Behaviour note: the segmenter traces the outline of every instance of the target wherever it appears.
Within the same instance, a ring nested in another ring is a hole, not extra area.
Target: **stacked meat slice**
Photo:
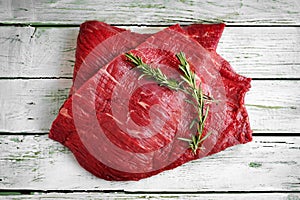
[[[182,28],[178,25],[171,26],[155,34],[140,34],[108,25],[102,22],[90,21],[81,25],[77,43],[76,60],[74,71],[73,84],[69,97],[61,108],[51,128],[49,137],[68,147],[73,153],[81,166],[95,175],[106,180],[139,180],[176,167],[192,160],[216,153],[226,148],[234,145],[248,142],[252,139],[247,112],[244,105],[244,95],[249,90],[251,79],[241,76],[234,72],[228,62],[215,52],[219,40],[224,28],[224,24],[206,25],[193,25]],[[205,125],[204,134],[211,134],[201,145],[195,154],[189,147],[188,143],[181,138],[190,138],[197,133],[195,127],[191,128],[191,122],[196,116],[196,110],[191,104],[187,103],[188,95],[159,85],[151,79],[144,78],[140,79],[141,73],[134,69],[134,65],[124,56],[127,51],[139,57],[153,68],[158,68],[170,78],[180,80],[179,62],[175,54],[184,52],[192,70],[198,75],[197,84],[201,84],[204,93],[216,99],[210,105],[210,110]]]

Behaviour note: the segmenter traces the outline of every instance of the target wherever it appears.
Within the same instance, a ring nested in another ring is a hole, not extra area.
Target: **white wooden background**
[[[0,0],[0,199],[140,199],[290,199],[300,199],[300,45],[300,0],[228,0],[224,1],[210,0],[143,0],[126,0],[118,2],[105,0]],[[254,141],[245,145],[236,146],[218,154],[199,160],[188,163],[171,171],[164,172],[156,176],[136,182],[110,182],[98,179],[81,168],[67,149],[47,137],[49,128],[61,105],[67,97],[71,81],[76,43],[76,39],[80,23],[94,19],[140,32],[156,32],[169,25],[179,23],[184,25],[200,22],[223,22],[227,24],[217,51],[230,62],[236,71],[243,75],[253,78],[251,91],[245,96],[251,124],[254,131]]]

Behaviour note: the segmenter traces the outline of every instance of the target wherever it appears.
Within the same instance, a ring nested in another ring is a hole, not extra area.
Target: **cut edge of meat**
[[[216,51],[217,47],[218,44],[223,32],[225,25],[224,23],[219,23],[221,24],[193,24],[188,26],[184,26],[183,29],[184,30],[194,39],[199,43],[205,48],[208,50],[212,51]]]
[[[90,53],[90,51],[103,41],[111,36],[116,34],[120,32],[127,31],[124,29],[115,27],[110,25],[103,22],[95,21],[86,21],[80,25],[80,29],[77,38],[77,46],[75,54],[76,61],[75,63],[73,75],[73,80],[76,77],[78,69],[81,65],[86,56]]]

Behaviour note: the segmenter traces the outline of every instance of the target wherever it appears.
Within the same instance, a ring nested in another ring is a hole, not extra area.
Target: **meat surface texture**
[[[81,25],[78,37],[73,82],[69,98],[65,101],[51,127],[49,137],[68,147],[73,153],[79,164],[93,174],[103,179],[120,181],[131,180],[137,180],[149,177],[166,170],[170,170],[187,162],[219,152],[231,146],[248,142],[252,140],[252,132],[250,128],[248,116],[244,103],[245,93],[249,90],[251,79],[239,75],[235,73],[228,62],[215,52],[225,24],[218,24],[206,25],[198,24],[182,27],[175,25],[167,28],[155,34],[139,34],[123,29],[111,26],[102,22],[88,21]],[[210,103],[210,111],[205,125],[204,134],[211,133],[195,154],[189,147],[188,143],[179,138],[190,138],[197,133],[195,128],[190,128],[191,121],[196,117],[196,112],[194,107],[185,100],[191,97],[183,93],[168,89],[147,78],[140,78],[141,73],[137,71],[124,55],[125,52],[130,52],[140,57],[153,68],[158,68],[169,77],[180,80],[179,62],[175,55],[181,51],[185,53],[191,68],[198,76],[204,93],[213,97],[217,101]]]

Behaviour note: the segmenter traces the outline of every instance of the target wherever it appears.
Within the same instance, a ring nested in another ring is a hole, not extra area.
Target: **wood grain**
[[[32,1],[21,0],[19,1],[9,0],[0,0],[0,18],[2,23],[21,23],[44,24],[79,24],[86,20],[95,19],[115,24],[134,24],[157,25],[162,25],[178,23],[186,24],[198,22],[223,22],[235,24],[299,24],[300,20],[299,3],[297,0],[273,1],[258,1],[246,0],[240,1],[228,0],[224,1],[210,0],[178,0],[174,1],[168,0],[150,0],[138,1],[126,0],[122,1],[96,0],[90,0],[80,1],[76,0]]]
[[[147,199],[152,200],[160,200],[158,199],[169,200],[177,199],[186,200],[184,199],[193,200],[221,200],[219,199],[226,200],[247,200],[251,199],[266,200],[272,199],[273,200],[298,200],[300,197],[299,193],[252,193],[242,194],[244,193],[236,194],[230,194],[226,193],[216,194],[188,194],[190,193],[184,194],[148,194],[142,193],[138,194],[122,193],[102,193],[98,192],[92,193],[72,192],[74,193],[50,193],[26,195],[11,194],[10,196],[6,196],[4,197],[0,196],[0,199],[7,200],[13,200],[36,199],[40,200],[41,199],[69,199],[73,200],[76,199],[80,200],[91,199],[99,200],[106,199],[104,200],[121,199],[128,200],[132,199],[137,200],[143,200]]]
[[[219,45],[218,52],[231,63],[234,69],[242,75],[254,78],[300,78],[300,36],[300,27],[254,27],[250,28],[246,27],[226,27]],[[78,28],[65,28],[41,27],[37,28],[29,27],[0,27],[0,43],[2,48],[0,50],[0,77],[72,77]],[[140,33],[150,32],[153,33],[162,29],[162,27],[134,27],[124,27]]]
[[[42,79],[20,80],[16,79],[14,80],[0,80],[0,92],[1,96],[0,101],[0,108],[1,112],[0,121],[0,131],[7,132],[47,132],[49,129],[52,122],[57,114],[59,109],[67,97],[71,86],[71,80],[67,79]]]
[[[47,138],[47,135],[37,136],[14,135],[8,136],[2,135],[0,138],[1,147],[0,162],[0,189],[59,190],[88,190],[111,191],[113,190],[135,192],[161,192],[165,191],[169,192],[222,191],[299,191],[300,187],[299,183],[300,173],[299,169],[300,165],[299,155],[300,141],[300,137],[255,137],[253,142],[243,145],[235,146],[215,155],[191,162],[187,163],[180,167],[137,182],[110,182],[99,179],[87,172],[79,166],[70,152],[60,144]]]
[[[0,131],[5,132],[30,132],[35,133],[44,132],[48,132],[50,125],[55,118],[61,105],[67,97],[71,83],[71,79],[34,79],[24,80],[20,79],[10,80],[2,80],[0,82],[0,94],[2,94],[0,100],[0,108],[1,112],[0,119]],[[298,88],[300,87],[300,81],[258,80],[254,80],[250,91],[246,97],[246,104],[249,114],[251,126],[255,133],[300,133],[300,92]]]
[[[243,200],[252,199],[274,200],[279,199],[300,200],[300,158],[299,154],[300,144],[300,46],[300,2],[296,0],[242,0],[238,1],[232,0],[221,1],[213,0],[125,0],[119,1],[97,0],[43,0],[39,1],[15,0],[0,0],[0,199],[201,199],[239,199]],[[251,143],[235,146],[218,154],[188,163],[171,171],[167,171],[153,177],[136,182],[110,182],[99,179],[82,169],[69,151],[61,145],[49,139],[46,134],[61,105],[67,97],[73,71],[74,57],[79,24],[85,21],[94,19],[127,28],[140,33],[154,33],[171,24],[212,23],[224,22],[229,26],[225,29],[217,51],[229,61],[238,73],[257,79],[252,82],[252,87],[246,98],[246,105],[249,113],[251,125],[257,135]]]

